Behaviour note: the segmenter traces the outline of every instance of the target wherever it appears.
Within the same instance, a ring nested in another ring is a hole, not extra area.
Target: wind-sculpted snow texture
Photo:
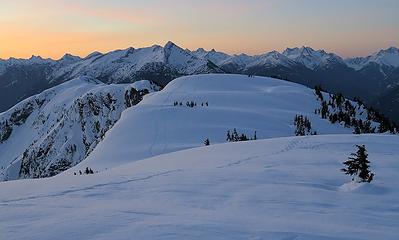
[[[323,136],[294,137],[215,145],[177,152],[127,164],[98,174],[75,176],[67,172],[50,179],[14,181],[0,183],[0,230],[2,239],[52,239],[116,239],[264,239],[339,240],[373,240],[377,239],[396,240],[399,234],[399,189],[397,184],[399,141],[398,136],[380,135],[327,135]],[[366,144],[372,169],[376,173],[375,180],[370,184],[352,184],[349,177],[341,172],[342,163],[355,148],[354,144]]]

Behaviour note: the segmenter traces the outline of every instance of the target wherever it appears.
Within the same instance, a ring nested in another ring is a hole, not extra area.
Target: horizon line
[[[198,51],[198,50],[202,49],[207,52],[211,52],[213,51],[226,54],[232,56],[246,55],[249,56],[258,56],[270,53],[276,51],[282,54],[286,49],[306,48],[310,48],[315,51],[324,51],[327,53],[332,53],[344,59],[358,58],[363,57],[367,57],[377,53],[381,51],[386,50],[393,48],[399,49],[399,47],[395,46],[382,47],[376,50],[361,56],[362,55],[353,55],[349,57],[343,57],[339,54],[333,51],[327,50],[323,48],[319,49],[314,48],[308,45],[304,44],[301,46],[293,46],[287,47],[282,50],[275,50],[266,51],[254,54],[250,54],[243,52],[232,53],[223,51],[216,50],[215,48],[208,50],[202,47],[199,47],[195,49],[184,48],[172,41],[167,41],[163,46],[159,44],[155,44],[139,47],[135,47],[131,46],[129,47],[117,48],[105,51],[94,50],[84,55],[80,54],[75,54],[70,52],[66,52],[59,57],[53,58],[55,57],[49,57],[41,55],[31,54],[30,57],[15,57],[11,56],[7,58],[0,57],[0,60],[4,61],[8,61],[13,59],[20,60],[29,60],[33,58],[40,58],[44,60],[51,60],[56,61],[60,60],[67,55],[69,55],[83,59],[87,58],[89,56],[94,53],[99,53],[103,55],[109,54],[109,53],[117,51],[121,51],[133,48],[134,49],[142,49],[154,47],[158,46],[164,48],[169,42],[180,48],[192,52]]]

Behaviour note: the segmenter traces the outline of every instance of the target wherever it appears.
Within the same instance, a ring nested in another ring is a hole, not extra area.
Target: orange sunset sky
[[[222,51],[233,54],[240,53],[258,54],[272,50],[282,50],[288,47],[300,46],[304,45],[335,52],[344,57],[359,55],[363,56],[383,48],[399,45],[399,0],[337,0],[333,1],[321,0],[190,0],[149,0],[145,1],[129,0],[115,0],[111,1],[99,0],[0,0],[0,58],[18,57],[27,58],[34,54],[44,57],[59,58],[66,53],[84,56],[94,51],[106,52],[111,50],[132,47],[142,47],[157,44],[164,45],[169,39],[184,48],[195,49],[200,47]]]

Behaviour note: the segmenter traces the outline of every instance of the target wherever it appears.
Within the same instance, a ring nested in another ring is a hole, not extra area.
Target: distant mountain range
[[[262,76],[270,76],[284,79],[310,86],[321,85],[327,90],[333,92],[341,92],[350,98],[357,96],[384,110],[387,115],[399,121],[398,114],[385,109],[396,109],[396,99],[386,99],[392,96],[397,96],[399,79],[399,49],[392,47],[378,52],[366,57],[344,59],[336,54],[327,52],[323,50],[315,50],[309,47],[289,48],[282,52],[274,51],[259,55],[252,56],[244,54],[236,55],[231,55],[213,50],[207,51],[201,48],[195,51],[181,48],[169,41],[164,47],[156,45],[146,48],[118,50],[104,54],[95,52],[83,58],[67,54],[58,60],[46,59],[34,56],[29,59],[16,59],[0,60],[0,111],[7,110],[18,102],[26,98],[51,87],[75,78],[83,76],[91,77],[106,83],[130,83],[143,79],[150,80],[163,87],[172,80],[180,76],[207,73],[228,73],[251,74]]]

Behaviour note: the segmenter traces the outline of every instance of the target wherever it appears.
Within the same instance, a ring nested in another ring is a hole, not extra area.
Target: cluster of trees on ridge
[[[197,102],[193,101],[187,101],[185,105],[185,106],[190,107],[192,108],[197,106]],[[183,103],[178,101],[175,101],[173,105],[176,106],[183,106]],[[201,106],[209,106],[209,103],[207,102],[203,102],[202,101]]]
[[[327,119],[333,124],[338,123],[346,127],[354,129],[354,134],[373,133],[384,133],[389,132],[393,134],[398,133],[398,126],[376,110],[371,107],[367,107],[364,102],[357,98],[352,102],[344,98],[343,94],[329,94],[329,99],[325,99],[322,92],[324,90],[318,85],[315,89],[315,93],[320,103],[320,108],[315,110],[315,114],[320,115],[323,119]],[[373,126],[373,122],[378,124],[378,126]],[[359,117],[363,115],[363,119]]]

